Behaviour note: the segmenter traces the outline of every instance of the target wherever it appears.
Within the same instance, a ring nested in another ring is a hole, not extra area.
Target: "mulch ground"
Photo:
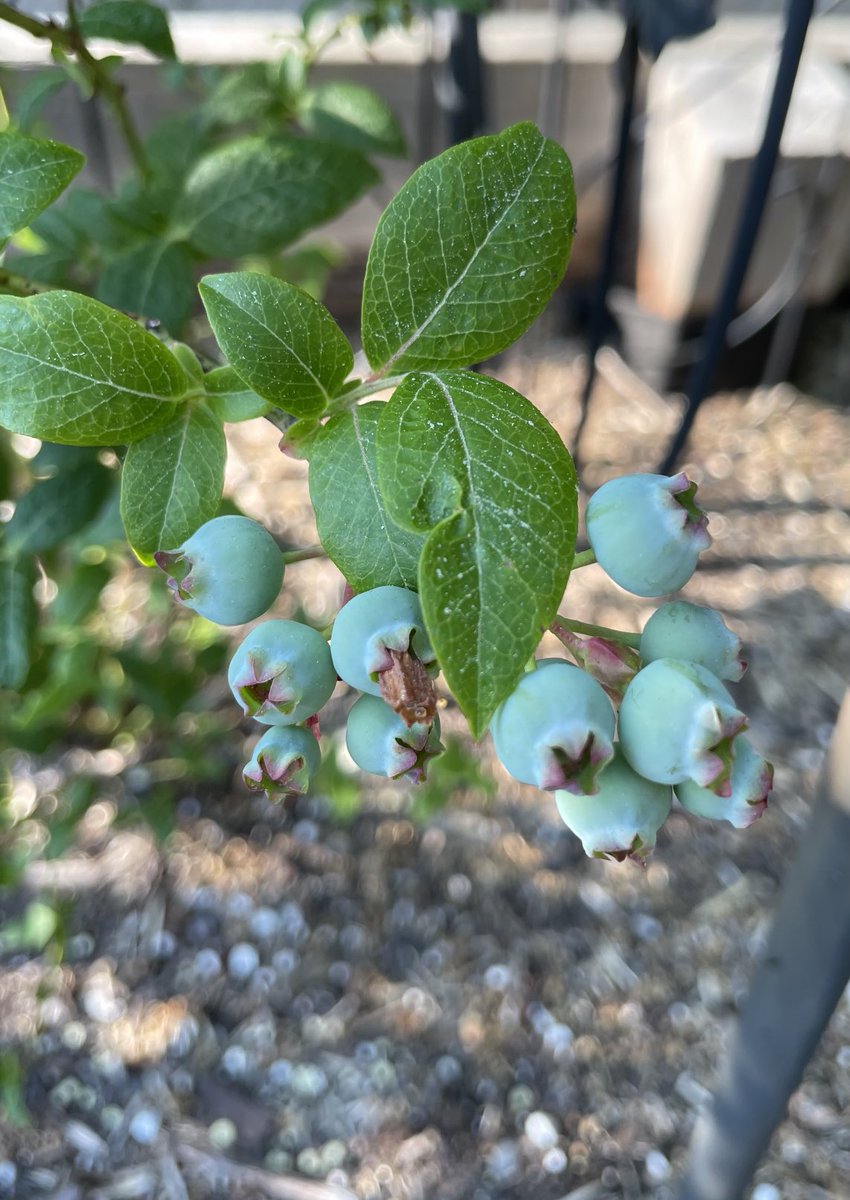
[[[747,645],[751,667],[737,690],[758,748],[776,763],[776,787],[765,817],[745,833],[673,812],[647,869],[588,860],[560,822],[550,798],[509,780],[484,743],[479,754],[498,789],[466,788],[425,822],[413,821],[405,788],[368,785],[359,814],[341,824],[321,794],[284,813],[234,787],[180,800],[176,830],[165,844],[113,822],[122,778],[113,759],[86,762],[103,773],[104,798],[83,819],[75,845],[58,859],[30,864],[21,894],[74,898],[64,962],[8,954],[0,972],[0,1040],[26,1064],[23,1094],[33,1123],[0,1128],[0,1196],[79,1198],[283,1197],[287,1200],[536,1200],[671,1199],[696,1114],[705,1102],[795,848],[804,836],[818,772],[850,669],[850,415],[784,388],[714,397],[701,410],[686,465],[709,512],[714,543],[683,596],[719,608]],[[850,1195],[850,1004],[846,994],[757,1175],[757,1200],[837,1200]],[[606,352],[583,448],[589,487],[616,473],[653,468],[679,408],[645,389],[612,353]],[[315,540],[303,465],[277,454],[275,430],[256,421],[234,431],[228,484],[241,505],[296,545]],[[536,402],[569,442],[576,420],[582,366],[556,342],[505,362],[502,377]],[[619,590],[592,566],[577,573],[568,592],[572,616],[637,630],[653,607]],[[340,578],[330,566],[310,560],[290,567],[280,615],[300,610],[319,623],[339,604]],[[50,763],[19,756],[17,787],[45,792],[82,761],[70,750]],[[342,698],[327,723],[330,738],[340,738]],[[443,726],[460,733],[463,724],[450,707]]]

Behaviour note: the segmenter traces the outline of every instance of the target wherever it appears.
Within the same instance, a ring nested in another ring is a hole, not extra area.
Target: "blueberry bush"
[[[306,790],[319,766],[322,711],[340,680],[356,694],[346,727],[349,755],[367,773],[422,783],[441,753],[440,710],[457,704],[475,740],[490,732],[500,761],[516,779],[554,793],[553,803],[592,856],[645,859],[676,795],[689,811],[744,826],[763,811],[772,771],[741,736],[748,723],[725,686],[741,674],[740,645],[716,613],[682,602],[663,604],[640,636],[590,625],[573,617],[565,594],[572,571],[597,561],[616,584],[642,597],[662,597],[686,584],[710,540],[693,483],[685,476],[631,475],[605,483],[590,500],[585,523],[590,550],[577,552],[578,489],[573,462],[558,433],[526,397],[474,367],[512,345],[546,308],[566,269],[575,228],[575,197],[569,158],[530,122],[453,147],[414,171],[378,221],[365,272],[359,354],[321,301],[279,274],[244,268],[204,275],[198,293],[221,356],[211,361],[185,344],[158,337],[121,309],[157,316],[108,287],[98,298],[64,286],[0,297],[0,422],[10,431],[39,439],[61,469],[22,495],[2,531],[0,626],[3,686],[27,687],[38,557],[94,516],[99,496],[120,467],[120,514],[128,542],[142,564],[161,567],[176,601],[225,626],[265,617],[300,558],[327,555],[346,583],[345,601],[329,631],[274,617],[252,626],[227,670],[232,696],[262,733],[243,775],[248,786],[281,796]],[[302,134],[244,137],[204,152],[162,202],[167,253],[215,257],[271,250],[338,211],[371,181],[362,120],[355,150],[340,149],[339,107],[313,92],[297,106]],[[282,431],[281,448],[306,460],[320,545],[283,553],[262,526],[239,515],[220,515],[228,422],[261,418]],[[11,237],[55,200],[81,165],[76,152],[16,131],[0,137],[0,234]],[[534,658],[548,629],[576,662]],[[129,275],[154,252],[144,237],[121,252]]]

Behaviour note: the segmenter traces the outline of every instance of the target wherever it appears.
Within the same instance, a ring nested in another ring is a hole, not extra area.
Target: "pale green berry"
[[[689,779],[722,795],[728,795],[733,740],[747,725],[746,718],[717,677],[700,665],[676,659],[663,658],[649,664],[638,673],[626,690],[619,712],[619,736],[624,754],[633,768],[646,778],[670,785]]]
[[[615,719],[612,706],[602,686],[586,672],[564,660],[544,659],[531,671],[523,675],[514,691],[495,712],[490,727],[496,753],[503,766],[516,780],[549,790],[561,788],[581,794],[595,793],[598,789],[597,776],[612,757]]]
[[[379,674],[393,666],[390,651],[411,653],[426,666],[434,663],[435,656],[426,632],[418,595],[414,592],[395,586],[382,586],[353,596],[340,610],[335,620],[330,641],[331,654],[338,676],[352,687],[376,697],[381,695]]]
[[[590,796],[561,791],[555,793],[556,804],[560,815],[569,829],[580,838],[587,856],[620,860],[627,858],[642,860],[647,857],[655,846],[657,833],[670,811],[672,794],[670,786],[650,781],[635,772],[626,760],[619,747],[615,747],[614,755],[599,779],[599,792]]]
[[[311,779],[320,766],[321,754],[318,741],[310,730],[297,726],[274,726],[268,729],[257,742],[250,760],[243,770],[243,778],[247,786],[255,790],[264,790],[269,796],[277,793],[302,794],[307,792]]]
[[[368,694],[360,697],[353,706],[349,714],[346,732],[346,746],[353,760],[361,769],[376,775],[392,778],[406,777],[416,782],[423,780],[428,760],[441,752],[443,748],[439,740],[440,727],[438,717],[431,724],[417,723],[409,726],[381,699]]]
[[[587,536],[597,560],[609,577],[626,590],[643,597],[653,597],[677,590],[685,584],[694,572],[699,555],[712,542],[707,530],[707,516],[695,504],[696,485],[682,473],[672,477],[650,474],[636,474],[613,479],[601,486],[589,501],[586,513]]]
[[[695,815],[709,819],[729,821],[735,828],[747,828],[763,814],[767,806],[767,798],[773,784],[773,766],[756,753],[747,739],[741,735],[734,740],[730,782],[730,795],[723,797],[689,780],[676,784],[673,791],[685,809]]]
[[[673,658],[693,662],[704,667],[719,678],[735,682],[741,678],[746,668],[740,639],[726,626],[720,613],[709,608],[683,601],[673,601],[659,607],[646,623],[641,636],[640,654],[645,664],[661,658]]]
[[[212,519],[203,525],[176,550],[158,550],[153,557],[157,565],[169,575],[168,584],[180,603],[209,620],[222,625],[243,624],[255,619],[267,611],[279,594],[284,574],[284,558],[273,537],[263,526],[246,517],[230,515]]]
[[[266,725],[296,725],[318,712],[328,700],[336,685],[336,677],[327,643],[317,631],[299,622],[284,620],[273,620],[262,623],[252,630],[239,646],[228,668],[228,681],[234,696],[245,714]]]

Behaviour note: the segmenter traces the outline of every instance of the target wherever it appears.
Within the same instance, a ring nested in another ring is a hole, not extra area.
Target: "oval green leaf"
[[[84,156],[76,150],[50,140],[33,138],[16,132],[8,131],[0,134],[0,242],[24,228],[62,193],[84,164]]]
[[[142,46],[158,57],[173,60],[176,56],[166,12],[161,8],[144,0],[100,0],[81,11],[78,18],[80,30],[86,38],[101,38],[126,44]]]
[[[189,174],[173,220],[184,236],[204,254],[229,258],[277,249],[297,239],[303,232],[334,217],[377,181],[377,173],[364,157],[353,150],[307,138],[280,138],[251,137],[230,143],[205,155]]]
[[[526,330],[547,305],[566,268],[575,226],[575,194],[570,163],[561,147],[546,138],[531,123],[521,123],[496,136],[481,137],[454,147],[419,168],[394,198],[380,219],[369,255],[363,293],[362,329],[364,350],[375,372],[467,366],[505,349]]]
[[[353,352],[344,334],[325,307],[301,289],[268,275],[250,272],[236,272],[205,277],[200,283],[200,293],[216,338],[231,366],[256,393],[296,417],[316,416],[325,410],[353,366]]]
[[[299,120],[308,132],[320,138],[370,154],[403,156],[406,152],[404,135],[391,109],[379,95],[367,87],[343,81],[334,81],[310,90],[305,94]]]
[[[124,460],[121,490],[121,515],[129,543],[142,562],[151,566],[155,550],[177,548],[198,528],[216,515],[222,493],[226,455],[226,443],[220,420],[204,406],[185,405],[167,426],[130,447]]]
[[[273,405],[248,388],[233,367],[223,366],[212,370],[205,375],[204,380],[208,406],[222,422],[235,423],[264,416]]]
[[[97,289],[98,298],[113,307],[159,321],[174,337],[179,335],[196,302],[192,256],[186,244],[160,239],[151,238],[109,260],[106,264]]]
[[[168,349],[129,318],[88,297],[70,292],[56,291],[24,299],[0,296],[0,422],[12,431],[61,443],[81,445],[120,445],[140,439],[166,423],[174,416],[174,402],[185,393],[187,382],[183,370]]]
[[[399,528],[389,515],[378,487],[376,455],[376,435],[379,418],[387,405],[374,401],[334,416],[313,439],[310,449],[309,487],[320,540],[328,555],[356,591],[364,591],[382,585],[394,585],[415,589],[419,556],[424,542],[423,535]]]
[[[527,399],[498,381],[466,371],[412,375],[397,389],[380,418],[377,442],[378,479],[388,513],[399,525],[428,534],[419,562],[418,585],[426,625],[445,677],[475,736],[481,736],[497,706],[511,693],[558,607],[569,577],[577,529],[577,484],[572,460],[556,431]]]

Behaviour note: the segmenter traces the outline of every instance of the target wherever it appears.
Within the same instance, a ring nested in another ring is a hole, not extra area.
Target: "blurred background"
[[[546,796],[512,781],[449,705],[443,724],[448,750],[419,789],[365,780],[343,750],[344,686],[329,705],[323,773],[311,797],[278,806],[245,791],[240,772],[255,735],[234,709],[223,674],[236,637],[172,605],[162,580],[130,559],[117,510],[116,458],[9,436],[0,445],[0,520],[32,557],[26,662],[0,698],[0,1196],[80,1198],[249,1196],[309,1200],[673,1199],[696,1115],[704,1106],[797,845],[805,838],[816,779],[850,672],[849,220],[850,4],[822,2],[808,20],[775,168],[763,141],[783,40],[799,6],[757,0],[527,4],[462,11],[373,4],[317,11],[307,39],[297,5],[193,3],[168,12],[175,55],[93,39],[97,55],[121,54],[113,66],[153,169],[153,183],[134,183],[126,142],[101,98],[86,98],[48,43],[0,19],[0,88],[14,127],[83,149],[88,164],[64,197],[11,242],[3,278],[86,290],[208,353],[212,346],[192,285],[203,270],[251,267],[291,280],[320,296],[355,340],[363,269],[377,217],[412,169],[456,140],[533,119],[571,155],[579,197],[578,232],[567,276],[548,311],[514,348],[485,367],[535,402],[578,456],[584,496],[612,475],[676,464],[697,481],[715,541],[683,597],[718,608],[744,642],[751,667],[736,690],[758,749],[776,764],[775,790],[765,818],[744,833],[675,810],[646,869],[587,860]],[[199,260],[169,255],[159,276],[142,270],[163,240],[168,206],[193,160],[232,137],[289,127],[296,58],[316,88],[344,81],[372,88],[386,107],[360,150],[380,168],[381,182],[342,215],[291,243]],[[754,1200],[839,1200],[850,1195],[850,1002],[845,995],[755,1179]],[[287,547],[316,542],[304,463],[281,455],[270,422],[229,424],[225,509],[261,519]],[[589,567],[569,583],[570,613],[584,620],[637,631],[654,610]],[[342,578],[329,563],[292,563],[275,614],[327,626],[341,602]],[[760,160],[765,182],[751,237],[740,231]],[[86,501],[67,506],[71,478]]]

